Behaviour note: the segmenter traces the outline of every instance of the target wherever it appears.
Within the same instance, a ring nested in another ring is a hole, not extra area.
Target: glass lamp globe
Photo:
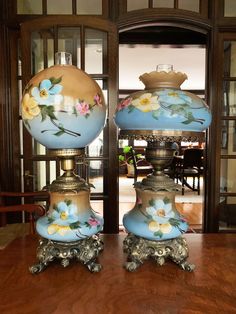
[[[98,84],[86,73],[71,64],[70,54],[58,53],[56,56],[56,65],[48,68],[36,74],[29,82],[24,90],[21,106],[22,118],[25,126],[32,136],[40,143],[50,149],[74,149],[83,148],[91,143],[99,134],[104,127],[106,115],[106,108],[104,98],[101,90]]]
[[[52,182],[48,188],[50,196],[50,206],[46,216],[39,218],[36,224],[36,229],[39,235],[43,238],[37,251],[39,263],[31,267],[30,272],[35,273],[42,271],[47,265],[49,261],[59,258],[63,266],[67,266],[70,259],[75,257],[84,264],[92,271],[99,271],[102,265],[95,263],[96,257],[103,247],[102,242],[97,234],[103,229],[103,218],[92,210],[90,203],[90,184],[74,173],[76,155],[83,158],[85,146],[89,145],[100,133],[104,126],[106,118],[106,108],[102,91],[97,83],[86,73],[71,64],[71,55],[64,52],[56,53],[56,65],[37,73],[29,82],[24,91],[21,105],[22,117],[25,126],[32,136],[40,143],[48,148],[51,155],[59,158],[64,174]]]

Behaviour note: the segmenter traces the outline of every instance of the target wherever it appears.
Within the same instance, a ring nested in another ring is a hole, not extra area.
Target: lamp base
[[[37,249],[37,256],[39,263],[32,266],[29,269],[32,274],[37,274],[44,270],[48,265],[48,264],[56,259],[60,259],[62,267],[67,267],[72,259],[76,258],[80,262],[86,266],[91,272],[99,272],[103,266],[96,262],[97,255],[103,250],[103,243],[97,234],[92,236],[78,241],[72,242],[62,242],[54,241],[43,238],[39,240],[39,246]]]
[[[191,264],[186,261],[188,257],[188,249],[187,244],[185,239],[181,237],[174,238],[169,240],[159,241],[154,241],[139,237],[131,233],[130,232],[124,241],[124,252],[128,254],[128,260],[125,265],[125,268],[129,271],[135,271],[146,260],[151,257],[155,260],[157,264],[161,266],[165,263],[166,259],[171,259],[175,263],[181,267],[182,269],[190,272],[194,270],[195,265]]]

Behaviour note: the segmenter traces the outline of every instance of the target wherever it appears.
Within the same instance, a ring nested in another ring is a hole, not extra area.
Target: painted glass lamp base
[[[124,252],[128,254],[128,260],[125,265],[125,268],[129,271],[134,271],[143,264],[143,262],[149,258],[153,258],[158,265],[162,266],[168,258],[171,260],[182,268],[182,269],[190,272],[194,270],[195,265],[191,264],[187,262],[188,254],[188,249],[186,241],[183,237],[178,237],[173,239],[162,241],[154,241],[142,238],[135,235],[130,232],[124,241]]]
[[[36,274],[41,272],[47,267],[49,263],[57,259],[61,260],[61,264],[63,267],[67,267],[72,259],[75,259],[84,265],[92,272],[99,272],[102,267],[97,261],[98,254],[103,250],[103,243],[97,234],[92,236],[78,241],[66,243],[67,242],[60,242],[42,238],[39,242],[39,246],[37,250],[37,257],[39,262],[29,268],[29,269],[32,274]]]

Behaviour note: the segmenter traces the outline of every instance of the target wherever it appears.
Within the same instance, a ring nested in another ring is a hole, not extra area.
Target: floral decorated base
[[[91,212],[91,215],[86,215],[85,217],[81,217],[76,221],[69,224],[52,223],[50,225],[49,222],[48,217],[43,217],[38,219],[36,227],[39,235],[46,238],[51,240],[58,241],[68,242],[80,240],[91,236],[98,233],[98,232],[102,231],[103,227],[103,219],[99,216],[93,212]]]
[[[196,265],[190,264],[186,261],[188,257],[188,249],[186,241],[184,238],[180,237],[174,239],[163,241],[151,241],[137,236],[130,233],[124,240],[124,252],[128,253],[128,262],[124,265],[128,271],[134,271],[146,260],[150,257],[154,259],[158,265],[162,266],[165,263],[166,259],[170,259],[184,270],[189,271],[193,271]]]
[[[98,272],[101,270],[102,266],[96,262],[97,257],[99,253],[103,250],[103,243],[100,238],[96,235],[93,236],[79,241],[69,243],[65,243],[53,241],[45,239],[40,239],[39,244],[40,244],[37,250],[37,257],[40,262],[32,266],[29,269],[32,274],[36,274],[42,271],[47,267],[49,263],[57,259],[61,260],[61,265],[66,268],[69,264],[71,259],[76,259],[83,264],[92,272]]]
[[[136,203],[133,209],[124,215],[123,222],[125,228],[130,232],[140,237],[150,240],[157,241],[161,241],[176,238],[188,230],[188,224],[185,218],[180,215],[176,210],[174,201],[175,193],[173,192],[162,191],[158,192],[150,190],[143,190],[136,187],[135,190],[136,190],[137,198]]]
[[[50,202],[51,204],[47,215],[38,219],[36,225],[36,229],[39,235],[44,238],[55,241],[66,242],[72,242],[85,239],[99,233],[103,228],[103,218],[92,210],[89,201],[89,190],[82,190],[76,193],[70,193],[50,192]]]

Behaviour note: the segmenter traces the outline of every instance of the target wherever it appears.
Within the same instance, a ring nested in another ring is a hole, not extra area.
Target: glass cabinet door
[[[223,60],[222,75],[223,79],[222,86],[221,109],[221,144],[220,151],[221,149],[220,172],[220,189],[219,212],[219,230],[225,231],[236,229],[236,155],[236,38],[231,40],[227,40],[223,39],[221,43],[223,52]]]

